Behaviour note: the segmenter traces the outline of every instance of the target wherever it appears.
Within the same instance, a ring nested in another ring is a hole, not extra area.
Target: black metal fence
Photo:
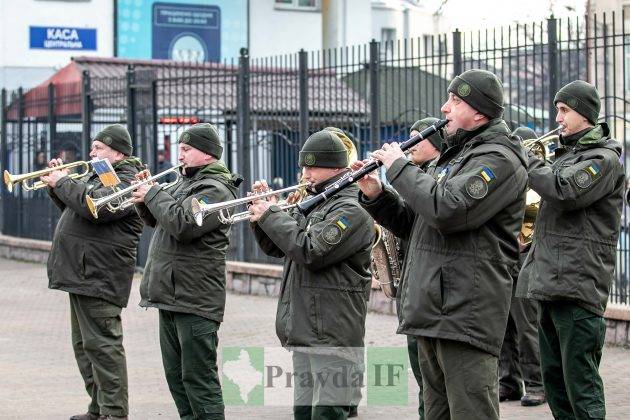
[[[497,74],[505,84],[505,120],[513,127],[524,124],[541,134],[555,127],[554,93],[563,85],[578,78],[596,84],[602,96],[602,119],[608,122],[616,138],[624,142],[624,164],[628,162],[626,146],[629,69],[625,67],[630,54],[624,14],[611,14],[586,18],[550,19],[542,22],[411,39],[312,52],[305,52],[265,58],[251,58],[244,48],[239,58],[219,63],[131,62],[120,60],[85,62],[81,83],[41,86],[30,90],[2,91],[2,167],[15,174],[35,170],[50,158],[61,154],[68,160],[87,158],[91,136],[106,124],[117,122],[130,126],[135,152],[155,173],[158,167],[157,151],[162,149],[168,161],[176,163],[178,134],[195,122],[210,122],[218,126],[223,135],[226,165],[246,178],[241,192],[248,191],[253,180],[264,178],[277,187],[294,185],[298,177],[297,156],[301,144],[311,133],[327,126],[336,126],[350,133],[362,157],[384,142],[406,138],[410,124],[426,116],[439,116],[451,77],[471,68],[484,68]],[[58,215],[42,192],[27,192],[18,187],[15,193],[2,192],[2,233],[49,240]],[[617,277],[610,300],[628,303],[629,286],[630,238],[627,228],[628,210],[624,207],[623,230],[618,252]],[[230,258],[251,261],[272,261],[259,252],[246,225],[234,227]]]

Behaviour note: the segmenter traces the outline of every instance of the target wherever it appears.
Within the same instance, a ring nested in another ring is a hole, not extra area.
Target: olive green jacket
[[[541,196],[540,209],[536,220],[533,244],[519,276],[519,284],[527,287],[527,297],[543,301],[556,300],[573,300],[588,310],[602,316],[605,310],[614,273],[616,251],[620,230],[621,212],[625,186],[624,170],[619,160],[621,153],[621,145],[610,137],[608,126],[604,122],[589,131],[574,144],[556,149],[554,163],[550,165],[534,164],[529,171],[529,181],[531,188]],[[523,294],[519,286],[519,296]]]
[[[104,187],[96,173],[92,172],[79,179],[63,178],[59,180],[54,188],[48,188],[48,193],[55,204],[63,211],[56,227],[47,264],[49,283],[49,288],[61,290],[80,295],[100,298],[124,308],[128,301],[135,267],[137,246],[142,229],[142,222],[132,207],[113,213],[105,208],[99,211],[99,216],[96,220],[90,212],[85,199],[87,194],[94,198],[108,196],[114,191],[109,187]],[[129,186],[142,166],[138,159],[131,157],[112,165],[121,182],[117,187],[124,188]]]
[[[379,197],[369,201],[361,194],[360,201],[375,219],[397,236],[409,238],[401,285],[399,333],[461,341],[498,356],[501,348],[506,326],[512,290],[511,274],[518,258],[517,235],[520,229],[524,211],[527,176],[527,157],[518,138],[512,137],[506,124],[497,118],[460,140],[450,140],[452,144],[425,172],[405,159],[396,160],[385,173],[390,184]],[[435,177],[436,168],[441,168]]]
[[[285,258],[283,276],[276,316],[276,333],[282,345],[286,347],[363,347],[368,298],[371,280],[369,269],[371,249],[374,233],[373,221],[357,202],[358,187],[353,185],[336,194],[304,216],[297,210],[288,213],[273,205],[253,226],[256,238],[263,251],[268,255]]]
[[[223,319],[225,300],[225,263],[229,242],[230,225],[225,225],[220,222],[216,213],[206,216],[201,227],[195,223],[190,204],[193,197],[208,204],[235,199],[240,178],[230,172],[220,160],[200,169],[192,178],[183,177],[179,183],[167,190],[159,186],[153,186],[146,194],[143,205],[137,205],[136,209],[144,221],[155,229],[150,245],[148,258],[140,287],[141,300],[140,306],[194,314],[219,322]]]

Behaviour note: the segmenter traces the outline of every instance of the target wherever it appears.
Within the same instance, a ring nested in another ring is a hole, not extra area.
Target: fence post
[[[374,39],[370,42],[369,55],[369,74],[370,108],[370,145],[371,145],[370,149],[373,151],[380,148],[380,82],[379,59],[380,61],[379,43]]]
[[[247,48],[241,48],[240,52],[237,85],[237,139],[238,149],[241,152],[238,161],[239,172],[243,176],[244,180],[242,186],[242,191],[250,191],[252,182],[251,177],[251,153],[250,130],[250,60]],[[253,252],[252,241],[246,239],[245,228],[241,225],[239,235],[242,246],[238,248],[239,256],[241,261],[250,261]]]
[[[0,129],[0,163],[1,167],[0,169],[4,174],[4,171],[9,169],[8,165],[9,159],[8,155],[7,132],[7,91],[4,87],[1,92]],[[2,188],[2,193],[1,191],[3,208],[2,215],[2,231],[6,232],[8,223],[7,218],[9,206],[8,205],[8,192],[6,188]]]
[[[18,90],[18,163],[17,173],[21,174],[25,172],[23,163],[24,159],[24,141],[23,124],[25,116],[24,115],[24,99],[22,86]],[[18,212],[17,217],[18,233],[18,237],[22,237],[23,233],[22,219],[24,195],[24,188],[18,188]]]
[[[457,29],[452,33],[453,51],[453,77],[460,75],[462,72],[462,62],[461,39],[461,32]]]
[[[92,118],[91,111],[91,86],[90,75],[88,71],[84,70],[82,74],[82,126],[82,140],[81,144],[82,152],[82,157],[87,160],[89,154],[91,138],[91,122]]]
[[[152,165],[151,172],[155,174],[158,170],[158,160],[157,156],[158,148],[158,113],[157,90],[157,80],[153,79],[151,83],[152,125],[152,141],[153,143],[151,161],[152,159]]]
[[[56,137],[56,126],[55,103],[55,88],[53,83],[48,84],[48,125],[49,123],[48,132],[48,141],[44,148],[44,152],[47,161],[52,157],[52,146],[53,142]]]
[[[552,15],[548,20],[547,18],[547,33],[548,63],[549,81],[548,126],[547,130],[551,130],[555,126],[556,110],[554,102],[554,97],[558,89],[558,50],[557,27],[557,19]]]
[[[126,73],[127,107],[127,126],[131,139],[134,153],[138,153],[136,133],[136,118],[135,87],[135,70],[133,65],[129,65]]]
[[[299,124],[300,144],[303,144],[307,138],[309,133],[309,120],[308,97],[308,56],[306,51],[302,49],[298,52],[299,64]]]

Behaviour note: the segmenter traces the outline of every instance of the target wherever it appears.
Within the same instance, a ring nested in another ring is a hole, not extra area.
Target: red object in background
[[[162,124],[196,124],[202,121],[197,117],[192,116],[194,117],[162,117],[159,119],[159,123]]]

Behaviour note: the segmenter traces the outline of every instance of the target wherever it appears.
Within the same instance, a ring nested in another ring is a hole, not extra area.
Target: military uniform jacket
[[[610,138],[608,126],[604,123],[589,131],[573,145],[556,149],[554,163],[530,169],[529,174],[530,187],[541,196],[541,204],[535,225],[534,240],[529,254],[520,273],[519,282],[527,286],[527,297],[539,300],[573,300],[588,310],[602,316],[605,309],[614,272],[616,250],[620,229],[620,222],[625,183],[624,172],[619,160],[622,145]]]
[[[48,188],[49,194],[56,205],[63,211],[56,227],[47,266],[49,282],[49,288],[61,290],[80,295],[100,298],[124,308],[128,302],[136,261],[136,253],[139,236],[142,231],[142,222],[132,207],[113,213],[105,208],[99,211],[99,216],[96,220],[90,212],[85,200],[87,193],[94,198],[104,197],[113,193],[113,188],[103,186],[96,173],[92,172],[79,179],[61,178],[54,188]],[[128,187],[138,171],[142,169],[139,159],[129,158],[112,165],[121,182],[120,188]]]
[[[358,186],[352,185],[338,193],[314,209],[305,217],[297,210],[288,213],[280,210],[278,206],[272,206],[253,227],[258,242],[265,254],[285,258],[283,275],[276,317],[276,334],[284,347],[363,347],[368,294],[370,289],[371,275],[369,271],[371,248],[374,235],[374,224],[367,212],[357,203]]]
[[[524,211],[527,178],[525,153],[518,139],[512,136],[504,121],[496,118],[463,138],[451,140],[451,147],[429,166],[429,174],[402,158],[393,163],[385,175],[392,186],[386,186],[380,196],[370,202],[361,194],[360,201],[375,219],[399,237],[409,237],[401,288],[401,320],[398,333],[454,340],[464,342],[497,356],[500,352],[506,325],[512,289],[511,273],[518,257],[517,235],[520,229]],[[442,168],[435,178],[432,174],[436,167]]]
[[[136,207],[143,220],[155,229],[150,245],[148,258],[140,288],[141,299],[140,306],[198,315],[218,322],[222,322],[225,304],[225,263],[229,240],[230,225],[221,224],[216,213],[205,216],[201,228],[195,223],[190,204],[193,197],[208,204],[235,199],[240,180],[225,167],[222,162],[217,161],[200,170],[190,178],[185,177],[175,186],[168,190],[154,185],[146,194],[144,204]]]

